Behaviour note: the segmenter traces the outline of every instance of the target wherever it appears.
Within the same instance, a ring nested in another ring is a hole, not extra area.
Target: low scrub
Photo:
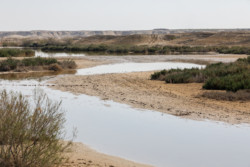
[[[34,58],[27,58],[20,60],[9,58],[5,60],[0,61],[0,71],[10,71],[15,70],[20,73],[19,69],[42,69],[47,70],[45,69],[51,70],[58,71],[62,69],[72,69],[76,68],[76,65],[74,61],[73,60],[61,61],[57,61],[57,59],[53,58],[47,58],[38,57]]]
[[[2,48],[4,49],[0,49],[0,57],[30,57],[35,56],[35,51],[34,51],[30,49],[24,49],[8,48]]]
[[[167,72],[164,68],[164,70],[157,72],[155,72],[155,73],[151,75],[151,79],[154,80],[164,80],[165,78],[165,76]],[[169,74],[169,71],[168,72]]]
[[[166,83],[188,83],[197,82],[199,83],[204,81],[204,76],[201,72],[200,69],[196,68],[191,68],[193,69],[176,70],[172,70],[168,75],[166,75],[165,79]]]
[[[165,70],[155,73],[151,75],[151,79],[156,80],[164,80],[168,83],[204,83],[203,88],[207,89],[222,90],[226,90],[235,92],[242,89],[250,89],[250,57],[243,59],[239,59],[235,62],[231,63],[218,63],[209,65],[204,69],[195,69],[197,68],[179,70],[181,69],[175,69],[167,71]]]
[[[64,60],[57,63],[64,69],[75,69],[77,66],[75,62],[75,61],[68,59],[69,60]]]
[[[218,47],[212,46],[164,46],[160,45],[150,46],[146,45],[142,46],[136,45],[130,46],[132,45],[108,45],[102,44],[96,45],[90,44],[92,45],[52,45],[44,46],[42,47],[42,51],[57,51],[78,52],[98,52],[110,54],[114,53],[129,54],[183,54],[200,53],[215,52],[225,54],[249,54],[250,56],[250,48],[246,47],[232,47],[216,46]]]
[[[250,99],[250,91],[248,90],[240,90],[234,93],[235,92],[226,91],[228,92],[205,92],[201,95],[199,96],[203,97],[217,100],[234,101],[249,101]]]
[[[31,104],[27,98],[21,94],[3,91],[0,94],[0,166],[3,167],[45,167],[55,166],[61,164],[63,159],[62,153],[68,149],[72,142],[63,143],[65,132],[64,126],[65,120],[64,114],[61,108],[61,103],[53,102],[45,95],[38,92],[38,93],[34,95],[34,100],[35,104]]]
[[[243,73],[231,74],[224,76],[217,77],[211,78],[208,79],[203,86],[203,88],[207,89],[218,90],[227,90],[235,92],[242,89],[250,89],[250,74],[249,72],[245,72]]]

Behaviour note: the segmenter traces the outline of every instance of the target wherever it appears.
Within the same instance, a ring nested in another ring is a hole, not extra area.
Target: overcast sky
[[[250,0],[0,0],[0,31],[27,30],[135,30],[161,28],[179,29],[192,28],[250,28]]]

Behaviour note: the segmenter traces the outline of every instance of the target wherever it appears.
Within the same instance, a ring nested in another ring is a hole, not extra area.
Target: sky
[[[199,28],[250,28],[250,0],[0,0],[0,31],[15,31],[38,30],[146,30],[158,28],[176,29]]]

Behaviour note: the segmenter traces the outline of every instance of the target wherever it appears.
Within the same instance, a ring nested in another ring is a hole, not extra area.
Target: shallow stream
[[[232,125],[216,122],[206,120],[202,121],[195,121],[147,110],[136,109],[129,106],[111,101],[104,101],[96,97],[84,95],[75,95],[71,93],[52,89],[48,87],[44,86],[48,79],[43,79],[37,80],[31,79],[29,80],[0,80],[1,88],[10,91],[16,91],[21,92],[29,97],[32,96],[32,91],[37,88],[42,90],[52,99],[58,101],[62,100],[62,107],[67,111],[66,116],[67,120],[66,127],[70,133],[74,126],[78,131],[76,141],[82,142],[98,151],[108,154],[147,164],[151,164],[160,167],[250,167],[250,125]],[[103,65],[87,69],[82,69],[77,72],[78,75],[91,75],[99,73],[110,73],[140,71],[148,71],[166,68],[181,68],[202,67],[198,65],[183,63],[137,63],[131,62],[126,64]]]

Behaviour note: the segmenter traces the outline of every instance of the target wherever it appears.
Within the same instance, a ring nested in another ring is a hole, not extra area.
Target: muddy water
[[[52,99],[57,101],[62,100],[62,106],[66,111],[67,122],[66,127],[69,132],[74,127],[78,128],[78,136],[76,140],[84,143],[101,152],[121,157],[138,162],[150,164],[161,167],[222,167],[250,167],[250,125],[230,125],[216,122],[206,121],[199,121],[189,120],[152,111],[135,109],[123,104],[116,103],[112,101],[103,101],[98,98],[85,95],[74,95],[68,92],[63,92],[45,87],[47,79],[33,80],[22,80],[16,81],[0,80],[1,89],[4,89],[21,92],[28,97],[32,96],[32,91],[36,88],[43,90]],[[102,73],[108,73],[110,68],[101,66],[101,69],[92,68],[78,74],[85,75],[95,74],[97,70],[102,70]],[[128,72],[128,70],[124,71],[118,69],[124,69],[123,63],[119,65],[109,66],[116,70],[111,72]],[[126,68],[133,71],[137,69],[139,63],[132,65],[131,68]],[[176,68],[178,67],[169,65],[164,67],[172,67]],[[152,70],[150,64],[146,65]],[[157,64],[151,64],[154,68]]]

